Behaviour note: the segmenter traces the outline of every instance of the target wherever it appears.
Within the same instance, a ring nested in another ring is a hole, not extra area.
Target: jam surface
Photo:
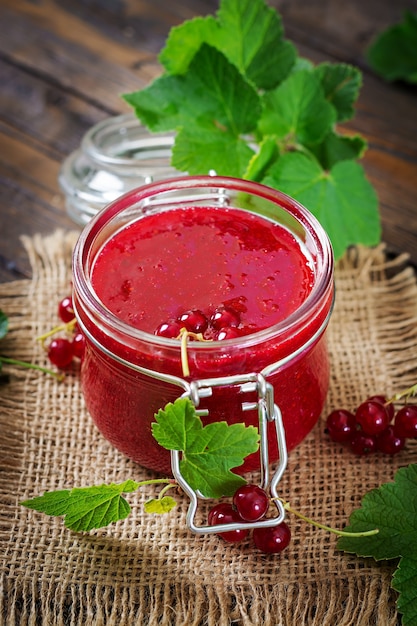
[[[210,314],[217,306],[226,305],[236,309],[240,313],[242,325],[252,332],[269,327],[286,318],[302,304],[310,292],[314,282],[314,271],[300,244],[287,229],[258,215],[237,209],[218,207],[185,207],[146,215],[114,235],[102,248],[95,261],[92,274],[93,288],[104,305],[121,320],[137,328],[152,334],[160,323],[175,318],[186,310],[198,309]]]

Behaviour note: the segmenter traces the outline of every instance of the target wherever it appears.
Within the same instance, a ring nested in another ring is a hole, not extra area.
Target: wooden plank
[[[27,135],[28,140],[37,142],[44,146],[44,150],[57,159],[61,159],[79,146],[82,137],[87,130],[97,122],[107,117],[107,113],[91,104],[60,87],[31,74],[5,61],[0,58],[0,83],[3,87],[0,91],[0,119],[6,125],[17,129]]]
[[[401,20],[406,9],[417,11],[417,0],[398,0],[394,1],[368,0],[353,0],[346,2],[327,0],[290,0],[268,0],[268,4],[277,8],[282,17],[286,35],[290,39],[325,54],[331,60],[338,60],[355,64],[362,68],[368,67],[364,57],[365,49],[376,35],[389,26]]]
[[[25,234],[30,235],[37,233],[47,234],[56,229],[58,224],[64,228],[72,229],[76,226],[66,215],[64,198],[59,188],[57,179],[61,161],[54,160],[35,145],[28,145],[25,135],[3,126],[0,131],[0,184],[2,191],[0,202],[0,225],[2,242],[0,253],[0,282],[30,275],[30,266],[25,252],[20,243],[23,223]]]
[[[13,264],[23,223],[25,233],[48,232],[57,225],[74,226],[65,213],[63,198],[58,186],[57,177],[63,157],[77,147],[84,133],[98,120],[129,109],[120,98],[121,93],[143,87],[161,71],[156,56],[163,46],[170,26],[195,16],[216,12],[219,0],[179,0],[175,2],[136,0],[97,0],[93,3],[80,0],[36,0],[0,0],[0,15],[2,34],[0,41],[0,138],[0,176],[2,181],[1,220],[9,229],[2,239],[8,250],[3,262]],[[281,11],[287,35],[297,46],[300,53],[315,62],[343,60],[357,64],[364,72],[364,83],[354,120],[343,126],[350,132],[361,132],[369,142],[369,150],[362,162],[379,195],[385,233],[391,244],[399,250],[406,248],[412,252],[413,261],[417,264],[417,229],[415,213],[417,174],[415,111],[415,91],[400,85],[389,85],[372,74],[364,59],[364,49],[375,33],[401,17],[405,5],[417,8],[417,0],[392,2],[354,0],[350,3],[316,0],[306,4],[304,0],[267,0]]]
[[[417,213],[416,209],[417,189],[417,167],[415,163],[409,162],[394,154],[370,148],[368,152],[364,163],[366,174],[377,190],[380,206],[380,210],[383,229],[382,241],[389,241],[389,248],[392,253],[399,253],[405,251],[409,253],[412,264],[417,268]]]
[[[48,0],[36,4],[23,1],[17,3],[13,0],[3,0],[2,15],[2,35],[0,39],[0,52],[5,59],[44,79],[61,86],[71,93],[77,94],[109,114],[126,111],[128,108],[121,98],[121,94],[138,89],[146,84],[157,72],[154,62],[154,55],[142,52],[127,43],[123,45],[106,37],[86,23],[62,9]],[[140,75],[131,69],[140,66]]]

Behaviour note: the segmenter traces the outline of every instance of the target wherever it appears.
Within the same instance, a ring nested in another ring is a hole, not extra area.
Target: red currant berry
[[[74,312],[72,298],[71,296],[67,296],[60,301],[58,307],[58,315],[62,322],[67,323],[74,319]]]
[[[394,417],[395,409],[393,404],[391,403],[387,403],[387,398],[383,395],[376,395],[369,398],[368,397],[368,401],[375,401],[385,406],[390,422]]]
[[[365,434],[361,432],[357,432],[353,437],[350,443],[351,450],[356,454],[361,455],[367,455],[372,453],[376,451],[376,438],[373,436]]]
[[[240,322],[240,316],[238,312],[228,307],[218,307],[213,314],[210,319],[210,324],[214,329],[219,330],[228,327],[235,327],[239,326]]]
[[[154,333],[156,335],[167,338],[171,338],[176,339],[180,334],[181,328],[183,327],[178,321],[174,320],[167,321],[169,322],[164,322],[158,326]]]
[[[405,439],[396,435],[394,426],[390,425],[377,437],[377,447],[379,451],[385,454],[393,455],[399,452],[404,448],[405,444]]]
[[[223,341],[223,340],[232,339],[236,338],[240,336],[240,334],[239,330],[235,327],[225,327],[218,331],[219,332],[215,335],[216,340]]]
[[[47,350],[48,357],[52,364],[56,366],[61,369],[68,367],[71,363],[74,355],[73,350],[72,342],[67,339],[63,338],[56,338],[51,341],[48,347],[48,352]]]
[[[338,409],[331,412],[328,416],[326,422],[326,431],[331,439],[336,442],[349,442],[356,431],[356,423],[355,416],[350,412],[343,409]]]
[[[78,358],[82,359],[84,353],[85,347],[85,339],[84,335],[80,332],[77,332],[74,337],[72,341],[73,355]]]
[[[364,433],[368,435],[378,435],[387,427],[390,421],[388,413],[383,404],[379,402],[370,400],[371,401],[366,401],[361,404],[356,411],[355,416],[357,422],[361,427]]]
[[[267,494],[263,489],[256,485],[246,484],[239,488],[238,488],[233,497],[233,503],[240,517],[246,521],[253,522],[262,518],[268,510],[269,506],[269,498]]]
[[[291,538],[291,533],[288,526],[284,521],[280,524],[273,527],[258,527],[253,530],[253,537],[256,547],[263,552],[272,554],[281,552],[289,545]]]
[[[400,437],[407,438],[417,438],[417,405],[406,405],[400,409],[399,409],[395,417],[394,428],[395,426],[395,434]]]
[[[207,330],[208,324],[208,319],[202,311],[198,310],[191,310],[186,312],[179,316],[178,321],[180,323],[181,327],[185,327],[187,331],[197,333],[203,333]]]
[[[240,522],[243,521],[237,512],[233,507],[232,504],[224,502],[216,505],[209,511],[208,518],[209,525],[215,525]],[[228,542],[238,542],[244,539],[248,536],[248,530],[244,529],[238,529],[236,530],[223,532],[218,535]]]

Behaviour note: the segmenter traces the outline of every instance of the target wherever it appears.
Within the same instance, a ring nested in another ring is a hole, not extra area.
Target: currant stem
[[[64,375],[56,372],[52,370],[35,364],[6,357],[0,356],[0,362],[21,367],[28,369],[33,369],[44,373],[52,376],[56,378],[61,381],[64,379]]]
[[[181,342],[181,362],[183,375],[186,379],[190,374],[188,358],[188,349],[187,351],[188,343],[188,333],[184,327],[180,332]]]
[[[75,317],[71,321],[55,327],[49,331],[37,337],[36,336],[36,340],[40,341],[43,343],[46,339],[55,334],[62,331],[72,332],[74,329],[77,321]]]
[[[190,376],[190,373],[188,357],[188,338],[190,337],[199,341],[206,341],[201,333],[196,333],[189,331],[185,328],[181,328],[179,336],[181,343],[181,363],[183,375],[185,378]]]
[[[159,484],[166,484],[165,490],[172,487],[178,486],[178,484],[174,479],[166,478],[161,478],[159,479],[150,479],[138,482],[138,488],[148,485]]]
[[[179,485],[175,482],[170,482],[172,483],[168,484],[163,488],[161,490],[159,494],[158,499],[160,499],[161,500],[165,494],[167,492],[171,489],[178,486]]]
[[[395,402],[403,398],[409,399],[408,398],[417,394],[417,383],[407,389],[392,396],[385,404],[387,405]]]
[[[373,529],[368,531],[356,532],[352,532],[335,529],[331,527],[321,524],[305,516],[291,507],[289,503],[280,498],[276,498],[284,505],[284,509],[289,512],[294,514],[301,519],[306,522],[316,527],[330,532],[339,536],[352,537],[363,537],[375,535],[379,532],[379,529]]]

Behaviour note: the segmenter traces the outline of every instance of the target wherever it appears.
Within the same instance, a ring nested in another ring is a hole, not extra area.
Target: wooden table
[[[95,123],[107,117],[129,111],[119,94],[142,88],[160,73],[157,56],[171,27],[191,17],[216,12],[218,0],[130,0],[120,1],[96,0],[90,3],[83,0],[0,0],[0,147],[1,206],[0,239],[0,282],[30,277],[30,266],[19,236],[51,233],[57,228],[74,229],[75,225],[66,214],[64,198],[57,179],[62,160],[78,146],[83,135]],[[348,3],[337,0],[269,0],[281,13],[287,37],[295,43],[300,53],[315,62],[342,61],[357,65],[363,72],[364,82],[355,117],[347,126],[367,137],[369,148],[363,162],[368,176],[378,192],[383,225],[383,238],[394,253],[407,251],[413,264],[417,265],[417,93],[415,88],[401,84],[388,84],[373,74],[365,61],[364,52],[373,37],[383,29],[401,19],[405,8],[417,10],[417,0],[352,0]]]

